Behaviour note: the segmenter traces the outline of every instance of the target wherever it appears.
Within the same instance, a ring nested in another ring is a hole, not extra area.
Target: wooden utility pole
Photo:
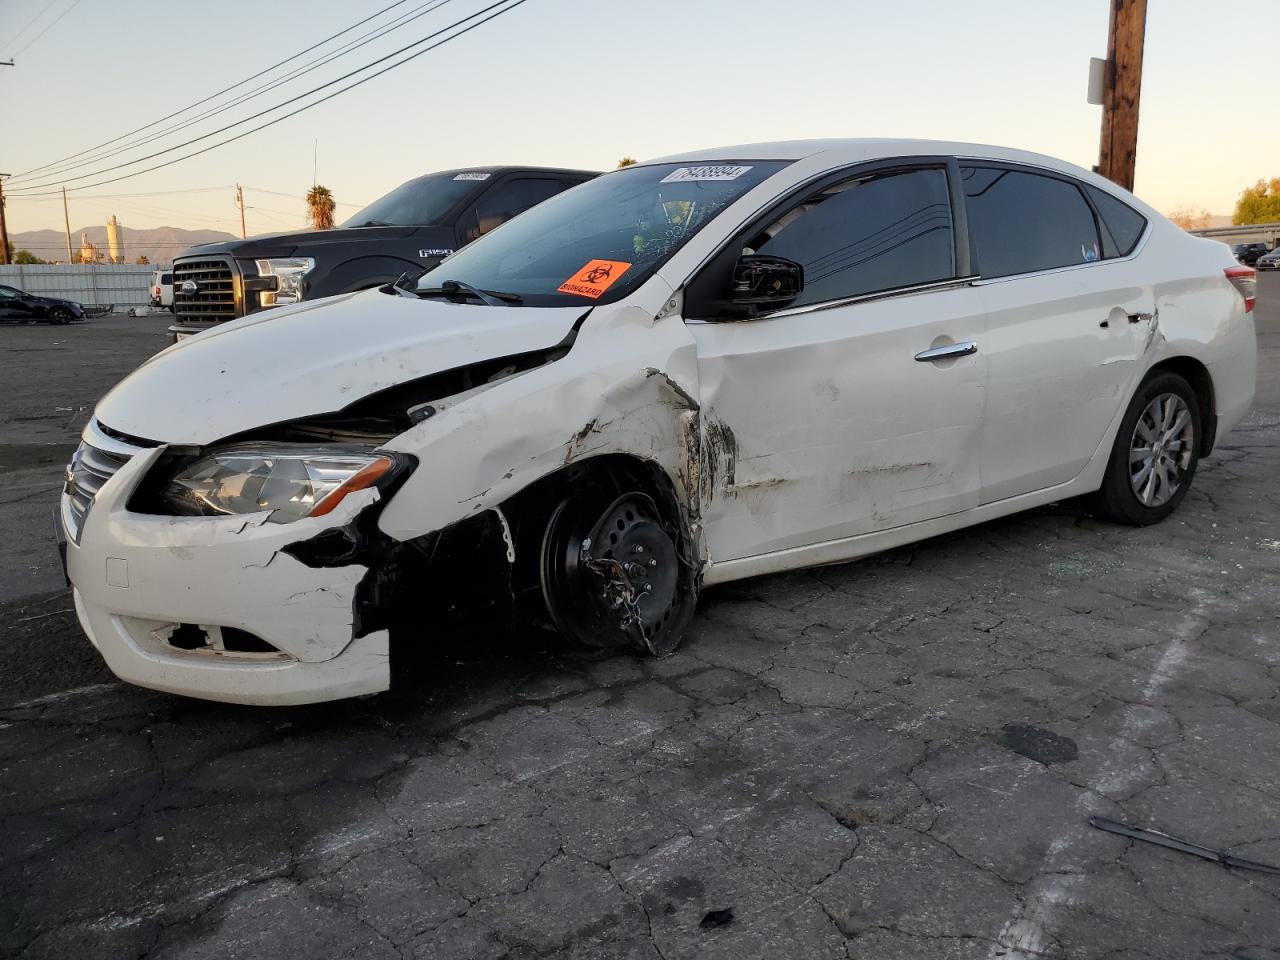
[[[62,194],[64,210],[64,222],[68,264],[74,263],[74,258],[72,250],[72,244],[71,235],[69,227],[69,217],[65,185],[62,188]]]
[[[9,245],[5,215],[5,201],[3,195],[3,179],[10,174],[0,174],[0,264],[10,264],[9,249]]]
[[[1103,94],[1103,110],[1098,173],[1128,190],[1133,190],[1135,170],[1147,0],[1111,0],[1108,48]]]
[[[240,215],[242,231],[242,239],[247,238],[247,233],[245,221],[245,211],[243,193],[242,187],[238,183],[236,186],[236,201],[240,211]]]

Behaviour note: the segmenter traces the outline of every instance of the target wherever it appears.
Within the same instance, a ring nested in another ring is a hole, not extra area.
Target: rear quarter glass
[[[1113,256],[1127,256],[1135,249],[1147,226],[1147,219],[1122,201],[1108,193],[1092,186],[1085,187],[1106,229],[1110,234],[1116,246]]]

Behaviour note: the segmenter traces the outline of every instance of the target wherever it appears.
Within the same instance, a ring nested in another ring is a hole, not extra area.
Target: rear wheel
[[[602,494],[569,495],[553,509],[543,536],[540,573],[542,595],[555,626],[564,636],[589,647],[628,647],[656,655],[666,655],[677,646],[696,604],[696,589],[682,567],[676,528],[663,518],[653,498],[634,490],[608,501]]]
[[[1185,496],[1194,476],[1198,462],[1202,428],[1198,397],[1185,379],[1173,373],[1161,373],[1148,379],[1135,394],[1118,432],[1101,488],[1093,497],[1092,505],[1096,512],[1108,519],[1133,525],[1148,525],[1162,520],[1175,510]]]

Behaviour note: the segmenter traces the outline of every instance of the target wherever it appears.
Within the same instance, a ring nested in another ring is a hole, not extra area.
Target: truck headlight
[[[406,462],[396,454],[374,452],[362,447],[247,444],[214,451],[176,471],[160,489],[160,499],[177,514],[214,516],[271,511],[270,522],[286,522],[328,514],[350,493],[386,482]]]
[[[303,277],[315,267],[315,259],[308,257],[284,258],[262,259],[256,261],[258,272],[261,276],[276,276],[276,289],[272,291],[263,291],[259,294],[260,302],[263,307],[297,302],[302,299],[300,284]]]

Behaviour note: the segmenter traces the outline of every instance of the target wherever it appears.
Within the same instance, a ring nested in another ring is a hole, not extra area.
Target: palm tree
[[[306,197],[308,212],[308,219],[314,228],[318,230],[326,230],[334,228],[334,219],[335,201],[329,189],[323,186],[317,185],[311,188]]]
[[[621,169],[637,163],[636,159],[629,156],[625,156],[618,162],[618,169]]]

